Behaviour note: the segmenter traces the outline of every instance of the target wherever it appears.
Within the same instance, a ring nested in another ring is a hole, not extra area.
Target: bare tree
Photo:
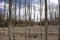
[[[28,6],[27,4],[28,9],[29,19],[29,24],[32,24],[30,23],[31,21],[31,17],[30,6],[30,0],[28,0]]]
[[[52,14],[50,10],[50,0],[49,1],[49,8],[50,18],[50,22],[52,18]],[[51,25],[51,22],[50,23]]]
[[[21,4],[21,0],[19,0],[19,27],[20,25],[20,12]]]
[[[52,7],[51,5],[50,0],[49,1],[49,8],[50,20],[50,24],[52,24],[53,20],[53,5]],[[52,8],[51,10],[51,6]]]
[[[41,23],[42,19],[41,18],[42,14],[42,10],[41,6],[42,8],[41,1],[41,0],[40,1],[40,27],[41,25],[40,29],[41,39],[42,40],[42,28]]]
[[[25,0],[24,4],[25,3],[24,5],[25,7],[24,11],[25,9],[25,40],[27,40],[26,33],[26,25],[27,27],[26,18],[26,1],[28,0]]]
[[[14,15],[15,19],[14,17],[15,21],[14,19],[15,25],[14,26],[18,25],[16,24],[17,22],[16,18],[17,20],[16,10],[17,4],[17,0],[14,0]],[[13,26],[13,40],[15,40],[15,35],[14,30],[15,28]],[[20,4],[20,1],[19,2]]]
[[[48,36],[47,38],[48,34],[47,35],[48,32],[48,25],[47,20],[48,22],[47,17],[47,0],[45,0],[45,40],[48,40]]]
[[[58,0],[59,8],[59,40],[60,40],[60,0]]]
[[[31,16],[30,5],[30,3],[31,5],[30,0],[28,0],[28,6],[27,4],[28,8],[29,18],[29,27],[31,24]],[[29,40],[30,40],[30,26],[29,28]]]
[[[12,29],[11,31],[12,25],[10,24],[12,24],[11,20],[12,8],[12,0],[9,0],[9,28],[8,26],[9,34],[9,40],[11,40],[11,33]]]
[[[26,19],[27,21],[26,16],[26,1],[28,0],[25,0],[25,5],[24,3],[25,9],[25,25],[26,23]]]
[[[42,20],[41,18],[42,14],[42,9],[41,0],[40,1],[40,25]]]
[[[53,17],[52,12],[50,12],[50,19],[51,23],[50,21],[51,24],[53,19],[52,17],[52,15]]]
[[[56,10],[55,12],[55,25],[56,23]]]
[[[7,11],[7,21],[8,19],[8,9]]]
[[[53,21],[53,10],[52,8],[52,11],[50,10],[50,19],[51,23],[50,21],[51,25]],[[50,8],[50,6],[49,4],[49,10]],[[52,7],[53,8],[53,5]]]
[[[30,11],[31,15],[30,16],[32,15],[32,1],[30,1],[30,6],[31,4]],[[31,21],[33,26],[33,21],[31,16]]]
[[[35,1],[34,3],[34,26],[35,24]]]
[[[14,11],[15,15],[15,23],[16,21],[16,10],[17,4],[17,0],[15,0],[15,13]]]
[[[4,0],[4,21],[3,22],[5,27],[5,20],[6,8],[6,3],[5,5],[6,1]]]
[[[0,27],[2,27],[2,17],[3,17],[2,13],[0,13]]]

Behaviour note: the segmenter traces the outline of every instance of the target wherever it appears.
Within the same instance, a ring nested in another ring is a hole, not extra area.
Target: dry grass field
[[[42,36],[42,40],[45,40],[45,26],[33,26],[32,28],[32,26],[30,27],[27,26],[26,29],[26,40],[29,40],[29,28],[30,30],[30,40],[41,40],[41,34]],[[48,40],[58,40],[58,26],[48,26]],[[14,32],[15,40],[25,40],[25,27],[14,27]],[[9,39],[8,32],[8,28],[0,28],[0,40],[8,40]],[[11,33],[12,37],[11,37],[13,40],[13,28],[11,29],[12,31]],[[41,27],[42,27],[42,35],[41,32]]]

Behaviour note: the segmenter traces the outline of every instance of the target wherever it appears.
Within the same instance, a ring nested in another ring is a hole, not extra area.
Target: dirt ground
[[[11,37],[12,40],[13,40],[13,35],[14,35],[15,40],[25,40],[25,37],[26,37],[26,40],[41,40],[41,35],[42,35],[42,40],[45,40],[45,26],[31,26],[31,27],[28,27],[28,26],[27,27],[14,27],[14,28],[11,28],[11,34],[12,36]],[[58,26],[48,26],[48,40],[58,40],[58,29],[59,29]],[[8,28],[0,28],[0,40],[9,40]],[[25,28],[26,28],[26,34],[25,34]],[[14,29],[14,33],[13,33],[13,29]],[[42,34],[41,34],[41,31],[42,31]],[[29,31],[31,31],[29,32]],[[42,27],[42,28],[41,28]],[[41,30],[42,29],[42,30]],[[25,36],[26,35],[26,36]]]

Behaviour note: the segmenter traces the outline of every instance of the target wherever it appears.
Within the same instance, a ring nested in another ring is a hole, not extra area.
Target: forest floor
[[[41,40],[41,35],[42,35],[42,40],[45,40],[45,26],[31,26],[31,27],[29,27],[27,26],[27,27],[15,27],[14,28],[13,27],[11,28],[11,39],[13,40],[13,35],[14,35],[15,40],[25,40],[26,37],[26,40]],[[48,40],[58,40],[59,37],[58,36],[59,34],[58,34],[58,29],[59,29],[57,25],[56,26],[48,26]],[[0,40],[9,40],[8,28],[0,28]],[[26,28],[26,34],[25,34],[25,28]],[[14,33],[13,33],[13,29],[14,29]],[[41,31],[42,31],[42,34],[41,34]],[[41,28],[41,27],[43,27]],[[41,29],[43,29],[41,30]],[[30,32],[29,32],[30,31]],[[26,36],[25,36],[26,35]]]

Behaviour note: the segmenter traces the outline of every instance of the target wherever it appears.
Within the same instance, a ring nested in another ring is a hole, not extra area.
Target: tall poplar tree
[[[47,20],[48,22],[47,15],[47,0],[45,0],[45,40],[48,40],[48,36],[47,38],[48,34],[48,24]]]
[[[9,40],[11,40],[11,35],[12,37],[11,33],[12,29],[11,31],[12,25],[11,19],[12,11],[12,0],[9,0],[9,25],[8,30],[9,36]]]

